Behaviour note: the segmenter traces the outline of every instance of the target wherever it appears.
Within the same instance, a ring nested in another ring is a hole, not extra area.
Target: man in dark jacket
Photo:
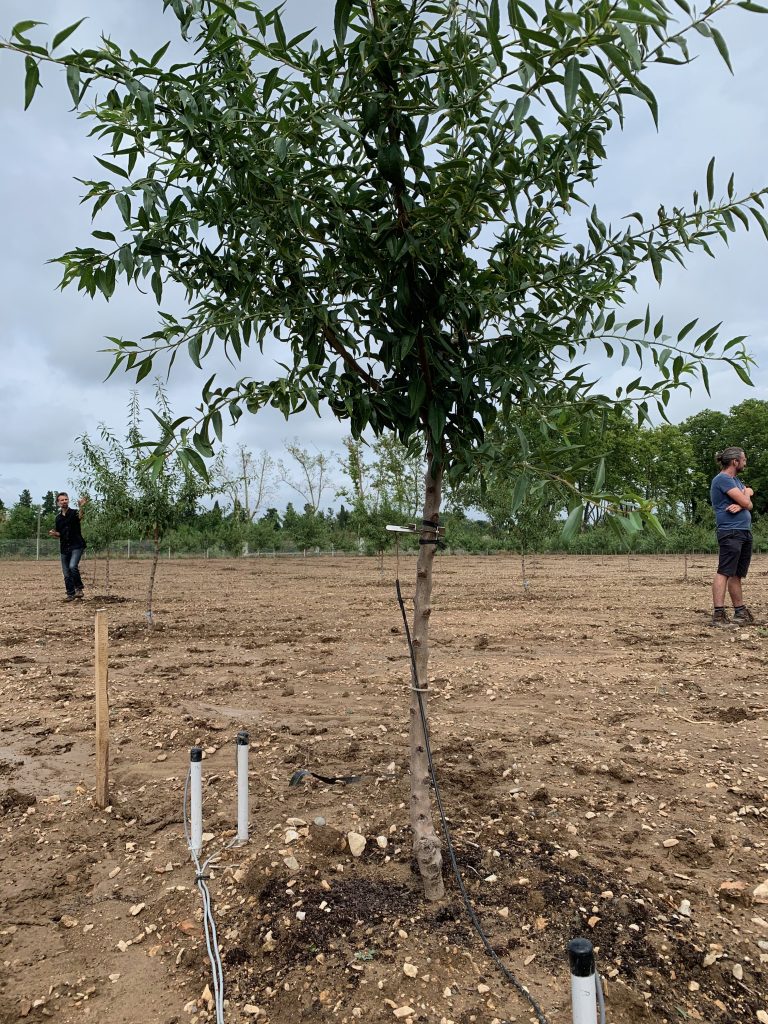
[[[86,545],[81,532],[81,523],[83,508],[87,501],[85,497],[79,498],[77,511],[70,509],[67,492],[60,492],[56,498],[59,511],[55,521],[55,528],[49,532],[49,536],[58,537],[60,542],[61,563],[67,595],[65,600],[69,602],[83,597],[83,584],[78,566]]]

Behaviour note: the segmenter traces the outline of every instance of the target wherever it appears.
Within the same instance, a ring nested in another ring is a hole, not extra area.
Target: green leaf
[[[191,359],[196,367],[201,368],[200,355],[202,343],[202,333],[195,333],[188,343],[188,351]]]
[[[209,416],[215,433],[220,443],[223,441],[223,432],[222,417],[220,412],[218,409],[214,409]]]
[[[684,326],[678,334],[678,341],[682,341],[698,322],[698,318],[696,318]]]
[[[118,165],[97,156],[95,158],[100,165],[112,173],[130,180],[126,171]]]
[[[715,157],[713,156],[708,165],[706,177],[707,185],[707,191],[708,201],[712,204],[714,197],[714,179]]]
[[[13,37],[20,38],[29,30],[37,26],[45,24],[44,22],[29,20],[17,23],[13,28],[11,33]]]
[[[131,205],[129,196],[123,192],[119,192],[115,194],[115,202],[122,216],[126,226],[130,226],[131,220]]]
[[[566,66],[564,78],[564,86],[566,110],[570,115],[578,99],[578,95],[580,76],[579,59],[575,56],[570,58]]]
[[[208,472],[203,458],[193,448],[185,447],[182,451],[190,467],[204,480],[208,480]]]
[[[500,65],[503,61],[503,52],[500,39],[500,23],[499,0],[491,0],[489,7],[488,26],[488,35],[491,48],[494,57]]]
[[[509,512],[514,515],[521,507],[530,487],[530,481],[526,474],[521,474],[517,481],[512,495]]]
[[[38,63],[31,56],[25,56],[25,66],[26,70],[25,77],[25,100],[24,109],[27,110],[31,103],[35,93],[40,83],[40,75]]]
[[[67,84],[75,106],[79,105],[81,90],[81,86],[80,71],[78,67],[72,64],[68,64],[66,72],[66,76]]]
[[[626,24],[620,24],[617,26],[619,35],[634,67],[638,70],[642,69],[643,64],[640,50],[635,32]]]
[[[606,467],[604,457],[599,461],[594,484],[594,492],[599,494],[602,490],[605,482],[605,473]]]
[[[334,28],[337,45],[341,48],[343,47],[352,7],[352,0],[336,0],[334,16]]]
[[[54,50],[73,34],[86,19],[87,18],[81,18],[80,20],[59,32],[54,37],[51,49]]]
[[[658,250],[653,246],[649,244],[648,252],[651,263],[654,276],[659,286],[662,282],[662,262]]]
[[[563,539],[567,542],[574,538],[580,530],[583,520],[584,509],[582,504],[580,503],[572,509],[564,525],[562,532]]]

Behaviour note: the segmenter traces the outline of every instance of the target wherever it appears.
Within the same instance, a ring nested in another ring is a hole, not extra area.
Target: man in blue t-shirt
[[[711,504],[715,513],[719,553],[719,563],[712,587],[714,609],[712,625],[722,627],[750,625],[756,620],[743,602],[742,579],[747,575],[752,551],[751,515],[753,490],[743,484],[738,475],[746,467],[747,459],[742,448],[730,447],[714,456],[721,469],[712,481],[710,491]],[[734,606],[734,622],[729,619],[724,608],[726,589]]]

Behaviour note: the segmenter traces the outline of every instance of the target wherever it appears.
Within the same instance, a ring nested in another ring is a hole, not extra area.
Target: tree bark
[[[410,758],[411,790],[410,811],[415,855],[423,881],[426,899],[439,901],[444,895],[442,872],[441,841],[433,826],[430,793],[430,777],[424,732],[419,706],[419,696],[421,696],[426,717],[427,701],[429,646],[429,620],[431,611],[432,573],[436,544],[420,544],[418,559],[412,635],[414,648],[416,678],[415,683],[421,694],[412,689],[410,707]],[[438,468],[433,472],[433,455],[428,451],[425,483],[424,520],[438,524],[441,497],[442,469]],[[427,528],[420,533],[423,540],[435,541],[437,534]]]
[[[154,584],[160,552],[160,534],[159,529],[155,526],[154,533],[154,549],[150,575],[147,599],[147,608],[146,615],[148,624],[152,625],[153,621],[152,606]]]

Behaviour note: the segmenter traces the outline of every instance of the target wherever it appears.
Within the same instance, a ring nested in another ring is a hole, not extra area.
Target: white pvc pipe
[[[249,792],[248,769],[249,745],[249,734],[245,731],[240,731],[237,736],[237,791],[238,813],[237,842],[241,844],[247,842],[249,837]]]
[[[572,1024],[597,1024],[597,1009],[594,958],[592,943],[586,939],[577,938],[570,942],[568,948],[571,971]]]
[[[202,815],[202,748],[193,746],[190,751],[190,845],[194,856],[199,857],[202,849],[202,836],[203,832]]]

